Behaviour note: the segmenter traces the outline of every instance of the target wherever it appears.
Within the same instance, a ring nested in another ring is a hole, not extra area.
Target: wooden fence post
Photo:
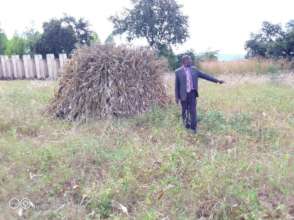
[[[5,79],[10,79],[10,73],[11,73],[8,57],[9,56],[3,55],[1,57],[0,55],[0,60],[2,68],[2,79],[7,80]]]
[[[23,58],[24,68],[25,78],[28,79],[34,79],[35,77],[35,69],[33,63],[33,61],[30,55],[24,55]]]
[[[46,79],[47,75],[47,71],[46,64],[43,59],[42,56],[42,55],[37,54],[35,55],[34,56],[36,72],[37,79]]]
[[[64,64],[66,63],[68,59],[67,58],[67,54],[59,54],[59,58],[60,68],[63,68]]]
[[[13,73],[12,69],[11,62],[8,56],[4,55],[6,56],[1,56],[1,60],[3,71],[3,78],[6,79],[13,79],[13,77],[12,73]]]
[[[0,54],[0,79],[4,79],[4,73],[3,69],[4,69],[2,62],[2,57]]]
[[[23,64],[19,56],[20,55],[13,55],[11,58],[12,61],[12,65],[13,75],[15,79],[22,79],[24,74],[23,73],[24,69],[23,68]]]
[[[14,79],[13,70],[12,62],[11,57],[7,56],[6,57],[6,63],[8,71],[8,79]]]
[[[55,54],[47,54],[46,57],[48,69],[48,72],[49,78],[54,80],[57,79],[57,74],[58,70],[56,61],[54,55]]]

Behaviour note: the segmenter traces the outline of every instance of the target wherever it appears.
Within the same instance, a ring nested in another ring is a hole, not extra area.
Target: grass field
[[[253,80],[246,83],[228,83],[223,86],[201,82],[198,106],[200,119],[199,132],[196,136],[186,132],[180,121],[179,107],[173,104],[164,109],[155,108],[151,111],[143,115],[127,119],[101,121],[79,125],[53,119],[45,115],[43,111],[53,94],[55,84],[51,82],[25,81],[0,81],[0,220],[17,219],[138,219],[142,220],[169,219],[253,219],[294,219],[294,87],[271,81],[261,81],[257,83]],[[26,198],[30,200],[30,209],[9,208],[9,202],[12,198],[21,199]]]

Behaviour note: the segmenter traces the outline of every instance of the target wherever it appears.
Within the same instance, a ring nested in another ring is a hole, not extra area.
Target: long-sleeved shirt
[[[191,68],[187,67],[184,67],[185,73],[186,73],[187,89],[187,93],[191,92],[194,88],[193,89],[193,84],[192,77]]]

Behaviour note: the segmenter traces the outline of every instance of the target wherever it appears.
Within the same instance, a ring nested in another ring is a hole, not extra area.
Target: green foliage
[[[10,55],[16,54],[21,55],[25,54],[27,51],[26,39],[21,36],[20,36],[17,34],[16,34],[11,38],[13,39],[8,40],[7,45],[5,50],[5,54]]]
[[[112,197],[112,193],[110,188],[106,187],[106,188],[101,190],[99,193],[91,195],[91,199],[89,203],[88,203],[86,207],[91,210],[95,210],[99,217],[100,220],[100,218],[104,219],[109,217],[111,213],[112,209],[111,201]]]
[[[248,114],[242,113],[236,113],[238,114],[234,114],[230,119],[229,122],[228,122],[231,128],[239,133],[243,134],[247,134],[251,132],[252,131],[251,124],[252,120],[250,116]]]
[[[8,39],[7,38],[6,34],[0,29],[0,55],[4,54],[5,52],[5,51],[7,44]]]
[[[15,54],[19,55],[28,54],[28,53],[32,54],[36,53],[36,44],[42,35],[32,27],[33,28],[31,28],[27,30],[22,34],[21,35],[16,33],[11,39],[8,39],[4,33],[0,31],[0,54],[12,55]]]
[[[151,126],[157,129],[170,127],[171,126],[170,122],[172,121],[170,120],[178,121],[179,116],[176,114],[176,110],[173,105],[163,109],[158,107],[159,106],[154,106],[150,111],[141,116],[139,116],[134,119],[136,124],[141,125],[143,124],[147,126],[151,127]]]
[[[15,34],[12,39],[8,40],[5,33],[0,30],[0,54],[5,54],[9,55],[16,54],[20,55],[27,54],[34,54],[39,53],[44,55],[48,53],[52,53],[56,56],[60,53],[65,53],[70,54],[77,46],[82,45],[89,45],[92,43],[99,43],[100,41],[98,35],[94,32],[89,29],[89,23],[85,20],[81,18],[77,19],[71,16],[66,15],[60,19],[53,19],[43,24],[43,33],[38,32],[32,27],[28,29],[21,35]]]
[[[111,194],[107,191],[103,193],[102,192],[99,196],[98,211],[98,212],[102,218],[106,218],[109,217],[110,214],[112,209],[111,202]]]
[[[150,210],[146,210],[146,212],[141,215],[139,219],[146,220],[154,220],[158,219],[156,215],[156,214],[155,210],[151,209]]]
[[[26,52],[32,55],[35,54],[36,54],[36,47],[37,43],[40,39],[41,37],[41,33],[35,30],[34,27],[32,27],[28,29],[24,32],[24,37],[26,41]]]
[[[66,15],[64,17],[60,19],[62,23],[63,26],[71,27],[73,29],[77,44],[82,45],[88,45],[89,47],[90,43],[94,40],[94,37],[96,37],[96,39],[99,39],[97,33],[93,34],[94,32],[90,30],[88,21],[87,21],[82,18],[77,19],[72,16]]]
[[[216,111],[209,111],[204,114],[200,114],[201,118],[201,122],[208,128],[212,131],[215,132],[223,132],[226,128],[226,120],[222,112]]]
[[[36,48],[37,53],[40,53],[44,55],[48,53],[53,53],[57,56],[60,53],[65,53],[69,54],[75,47],[77,40],[75,36],[74,30],[72,26],[68,26],[61,20],[53,19],[43,24],[43,33],[40,39],[37,43]]]
[[[188,17],[183,15],[181,11],[181,6],[177,4],[176,0],[137,0],[133,2],[133,8],[125,10],[121,16],[113,16],[109,19],[114,23],[114,34],[126,34],[129,41],[133,40],[135,38],[145,38],[150,46],[156,49],[158,49],[164,45],[168,46],[177,44],[185,42],[188,37]]]
[[[92,35],[91,44],[100,43],[101,43],[101,41],[97,33],[95,32],[93,32]]]
[[[246,42],[245,47],[247,51],[247,57],[253,57],[276,58],[282,58],[293,59],[294,55],[294,21],[289,21],[284,29],[280,24],[273,24],[269,22],[263,22],[262,27],[259,33],[255,34],[251,34],[251,38]]]

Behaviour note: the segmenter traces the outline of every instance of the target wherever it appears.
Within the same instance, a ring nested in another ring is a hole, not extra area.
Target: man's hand
[[[222,80],[218,80],[217,84],[218,83],[221,84],[226,83]]]

